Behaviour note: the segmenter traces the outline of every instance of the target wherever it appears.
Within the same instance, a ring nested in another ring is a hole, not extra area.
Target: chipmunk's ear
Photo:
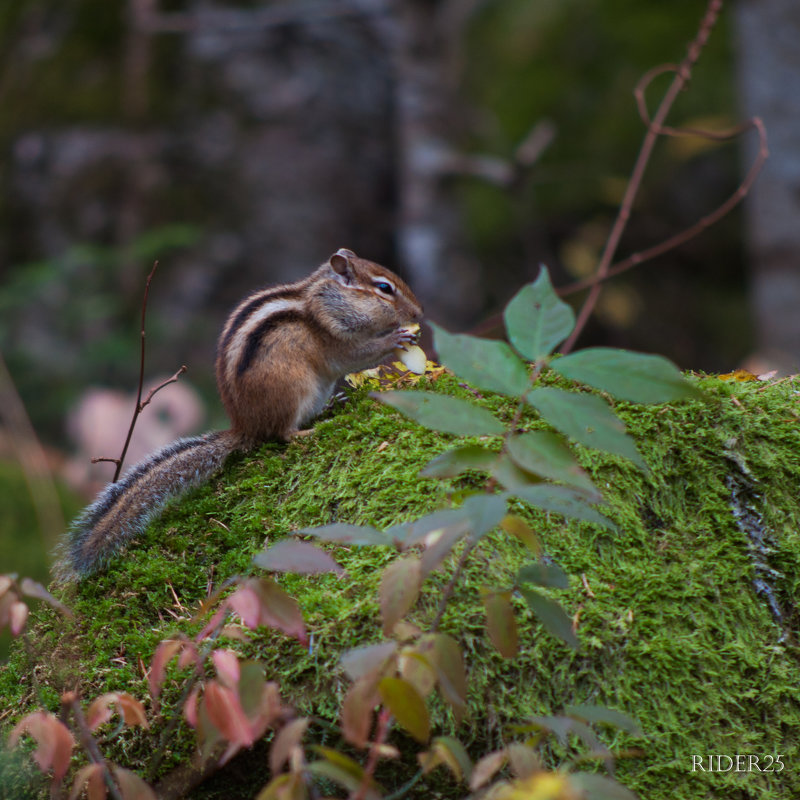
[[[336,279],[346,284],[352,283],[354,277],[354,269],[350,259],[356,258],[355,253],[345,248],[341,248],[329,258],[329,263]]]

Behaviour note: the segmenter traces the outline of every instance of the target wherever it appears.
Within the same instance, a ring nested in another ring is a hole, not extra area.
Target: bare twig
[[[135,407],[124,445],[119,458],[98,457],[91,459],[91,463],[109,462],[117,465],[112,482],[116,482],[119,478],[138,418],[143,409],[149,404],[156,393],[168,385],[176,381],[188,368],[184,365],[171,377],[152,389],[143,402],[142,397],[144,379],[146,334],[146,312],[151,282],[158,266],[158,261],[155,261],[146,281],[141,311],[140,342],[140,364],[139,377]]]
[[[369,785],[372,779],[380,757],[380,749],[387,739],[391,725],[392,715],[388,708],[384,708],[379,711],[374,742],[371,744],[361,783],[351,800],[364,800],[369,789]]]
[[[657,68],[646,75],[640,83],[640,87],[649,83],[655,75],[669,70],[675,73],[672,81],[660,103],[646,133],[625,192],[618,214],[600,259],[596,273],[592,280],[589,294],[579,313],[575,327],[561,349],[565,354],[570,352],[583,329],[596,304],[601,288],[601,283],[608,275],[612,260],[630,216],[634,200],[639,189],[656,140],[664,128],[664,122],[678,95],[690,79],[692,69],[699,57],[715,24],[722,5],[722,0],[709,0],[705,13],[700,23],[697,35],[689,45],[686,57],[677,67],[669,66]]]
[[[685,243],[721,219],[743,200],[750,190],[768,157],[767,137],[765,127],[761,118],[755,117],[729,131],[721,132],[707,131],[688,128],[678,129],[664,127],[659,130],[666,135],[692,135],[710,139],[721,140],[738,136],[750,129],[754,129],[758,132],[759,142],[757,154],[748,172],[733,194],[715,209],[692,225],[661,242],[631,255],[613,265],[601,279],[595,276],[572,283],[557,289],[557,293],[562,297],[588,288],[598,281],[604,281],[669,251]]]
[[[156,393],[168,385],[177,381],[180,375],[181,375],[187,371],[186,365],[182,365],[172,376],[150,390],[146,398],[139,405],[139,410],[140,412],[149,404]]]

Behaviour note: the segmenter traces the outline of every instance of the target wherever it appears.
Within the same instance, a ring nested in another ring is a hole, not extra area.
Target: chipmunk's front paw
[[[397,346],[394,351],[399,360],[405,365],[407,369],[416,374],[424,374],[426,369],[427,359],[426,354],[416,343],[419,337],[419,324],[414,325],[398,329],[397,334]]]
[[[395,332],[395,339],[396,347],[404,347],[410,344],[415,344],[419,338],[419,325],[413,325],[411,326],[398,328]]]

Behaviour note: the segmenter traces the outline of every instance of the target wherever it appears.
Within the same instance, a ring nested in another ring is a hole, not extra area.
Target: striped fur
[[[106,565],[128,542],[143,531],[151,519],[158,515],[168,500],[204,483],[223,466],[226,458],[237,447],[238,439],[230,430],[177,440],[131,468],[118,482],[110,484],[103,490],[93,504],[86,508],[73,523],[61,548],[55,572],[58,580],[64,581],[83,578]]]

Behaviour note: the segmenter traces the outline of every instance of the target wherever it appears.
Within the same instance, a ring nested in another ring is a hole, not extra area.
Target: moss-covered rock
[[[800,773],[792,765],[800,754],[800,657],[794,633],[800,618],[796,605],[800,580],[800,406],[800,381],[732,382],[702,377],[705,399],[654,408],[616,403],[650,469],[644,474],[623,459],[579,449],[580,459],[604,493],[618,532],[517,507],[534,525],[550,555],[572,576],[570,589],[552,592],[574,618],[582,647],[576,652],[546,633],[519,602],[520,654],[510,661],[498,656],[485,635],[480,589],[508,586],[516,569],[532,558],[519,543],[498,532],[485,538],[472,556],[441,626],[461,643],[469,668],[469,712],[459,728],[439,709],[436,729],[458,736],[476,757],[508,740],[507,723],[584,702],[601,703],[637,718],[646,736],[642,741],[609,730],[605,742],[617,750],[639,748],[642,754],[619,761],[618,778],[648,800],[719,798],[783,800],[800,796]],[[79,686],[84,697],[122,688],[147,702],[146,669],[157,642],[177,631],[196,633],[195,609],[208,592],[230,575],[248,573],[254,552],[299,528],[338,521],[386,526],[450,504],[453,491],[480,485],[479,475],[450,482],[419,479],[419,467],[452,445],[456,438],[427,431],[361,394],[337,414],[317,424],[316,435],[233,459],[219,479],[175,503],[109,571],[62,593],[77,616],[66,622],[48,609],[39,609],[32,632],[33,662],[21,647],[0,673],[0,693],[15,717],[44,703],[56,711],[60,690]],[[396,555],[390,548],[331,548],[347,572],[345,576],[283,576],[278,580],[299,601],[314,642],[311,649],[270,630],[229,645],[259,659],[299,712],[334,721],[347,683],[336,664],[343,650],[381,640],[376,591],[382,568]],[[734,755],[783,756],[783,772],[693,772],[693,756]],[[146,771],[157,732],[118,735],[105,745],[110,759]],[[453,559],[429,579],[411,618],[423,627],[432,620],[441,591],[453,569]],[[254,769],[201,796],[250,797],[267,776]],[[166,746],[162,774],[187,758],[193,735],[183,728]],[[437,789],[417,786],[410,797],[463,797],[464,789],[440,780]],[[477,400],[510,422],[514,405],[490,395]],[[451,378],[442,377],[433,389],[473,397]],[[165,710],[176,702],[180,673],[171,671]],[[34,662],[42,700],[35,700],[30,678]],[[8,766],[2,771],[8,788],[16,772]]]

